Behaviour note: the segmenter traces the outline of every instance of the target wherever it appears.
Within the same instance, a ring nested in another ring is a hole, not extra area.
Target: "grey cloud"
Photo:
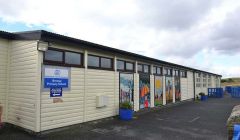
[[[214,29],[212,33],[210,43],[211,41],[211,47],[218,51],[222,53],[228,54],[232,54],[239,53],[240,49],[240,17],[239,19],[240,12],[240,8],[238,9],[232,13],[228,14],[226,18],[223,23],[217,25]]]
[[[210,11],[212,7],[214,7],[220,3],[222,1],[214,0],[173,0],[169,1],[165,0],[152,0],[148,1],[143,0],[139,1],[138,0],[139,7],[140,6],[142,11],[141,15],[139,15],[142,19],[139,20],[147,25],[152,26],[159,29],[169,28],[176,29],[187,29],[198,22]]]

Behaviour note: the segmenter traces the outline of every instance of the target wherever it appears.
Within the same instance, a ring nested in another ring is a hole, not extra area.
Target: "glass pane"
[[[80,65],[81,65],[81,54],[69,52],[66,52],[65,55],[65,63],[69,64]]]
[[[156,69],[158,68],[154,67],[153,68],[153,74],[156,74],[157,69],[156,71]]]
[[[169,69],[164,69],[164,74],[167,75],[168,73],[167,74],[168,70]]]
[[[62,61],[63,56],[63,52],[53,50],[49,50],[45,52],[45,60],[55,61],[62,62],[63,60]]]
[[[112,68],[112,59],[106,58],[101,58],[101,67],[104,68]]]
[[[144,73],[149,73],[149,66],[148,65],[144,65]]]
[[[100,61],[99,62],[99,57],[94,56],[90,56],[89,54],[88,59],[88,66],[96,67],[100,67],[99,63]]]
[[[157,74],[161,74],[161,68],[157,68]]]
[[[120,70],[124,70],[124,61],[122,61],[118,60],[117,63],[117,69]]]
[[[134,64],[132,63],[126,63],[126,70],[133,70],[134,68]]]
[[[169,68],[168,71],[168,75],[171,75],[171,72]]]
[[[139,64],[138,67],[138,71],[142,72],[143,68],[143,66]]]

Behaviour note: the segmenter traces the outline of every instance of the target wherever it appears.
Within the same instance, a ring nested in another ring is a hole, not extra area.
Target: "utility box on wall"
[[[96,106],[97,108],[106,107],[108,105],[108,101],[109,99],[107,98],[110,98],[106,95],[97,95],[96,98]]]

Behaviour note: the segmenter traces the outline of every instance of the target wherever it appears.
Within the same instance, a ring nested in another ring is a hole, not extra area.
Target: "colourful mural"
[[[146,108],[150,107],[150,76],[146,74],[140,74],[139,77],[139,101],[140,109]]]
[[[175,91],[175,100],[176,102],[181,100],[181,94],[180,81],[180,77],[176,77],[178,76],[174,77]]]
[[[154,102],[155,107],[156,106],[163,105],[163,84],[162,77],[160,76],[155,76],[155,87]]]
[[[173,101],[173,82],[172,77],[167,77],[166,75],[166,83],[165,81],[166,87],[166,103],[172,103]]]
[[[133,105],[134,97],[134,81],[133,74],[121,73],[120,74],[120,103],[127,102],[131,102],[132,106]]]

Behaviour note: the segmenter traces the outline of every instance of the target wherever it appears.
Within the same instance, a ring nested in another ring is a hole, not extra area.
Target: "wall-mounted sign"
[[[50,88],[50,97],[62,97],[62,88]]]
[[[69,69],[67,68],[59,68],[49,67],[45,67],[44,70],[44,88],[69,88]]]

